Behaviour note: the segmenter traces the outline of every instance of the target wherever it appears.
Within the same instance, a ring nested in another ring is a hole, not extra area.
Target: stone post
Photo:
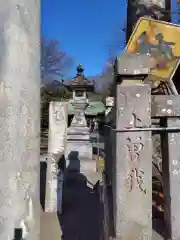
[[[48,146],[48,158],[47,162],[46,193],[45,208],[45,212],[55,212],[59,211],[61,214],[61,210],[62,194],[62,189],[63,173],[62,169],[58,169],[58,164],[65,152],[65,148],[67,136],[68,107],[68,103],[56,102],[51,102],[49,106],[49,123]]]
[[[180,154],[179,150],[180,144],[180,133],[178,132],[175,133],[171,132],[167,132],[162,134],[162,143],[163,165],[163,181],[165,201],[164,208],[167,233],[167,239],[178,240],[180,239],[180,207],[179,209],[180,203],[179,191],[180,189]],[[180,120],[175,117],[168,117],[165,126],[170,127],[180,127]],[[170,107],[167,111],[172,111]],[[179,110],[175,113],[179,115]],[[171,100],[168,101],[173,103],[171,104],[175,103]]]
[[[40,5],[38,0],[30,0],[19,1],[8,0],[1,2],[0,13],[0,44],[1,48],[0,61],[0,98],[1,102],[0,107],[0,127],[1,131],[0,152],[0,239],[12,240],[14,236],[14,232],[18,229],[22,230],[23,239],[32,240],[39,240],[40,228],[39,220],[40,222],[39,186],[40,138],[40,50],[39,46],[40,40],[40,32],[39,19]]]
[[[107,236],[114,236],[114,231],[113,212],[113,203],[112,188],[116,183],[111,181],[116,179],[114,178],[113,177],[115,164],[114,163],[115,158],[113,152],[115,151],[115,147],[113,144],[115,143],[114,138],[114,130],[111,126],[106,126],[105,131],[105,158],[104,169],[103,180],[104,184],[103,193],[103,198],[104,216],[103,214],[104,222],[104,231],[106,238],[104,239],[108,239]]]
[[[149,128],[151,125],[151,92],[149,86],[141,84],[127,85],[126,85],[125,81],[123,85],[117,85],[116,102],[116,123],[115,138],[113,144],[115,150],[114,153],[113,182],[114,212],[115,234],[117,238],[125,240],[148,239],[148,240],[152,239],[152,217],[151,219],[152,211],[152,158],[151,135],[151,131],[138,130],[141,128]]]

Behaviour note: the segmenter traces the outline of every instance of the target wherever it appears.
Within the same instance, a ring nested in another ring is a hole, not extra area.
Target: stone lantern
[[[88,160],[92,161],[92,144],[90,141],[90,136],[89,129],[87,125],[85,114],[85,110],[89,104],[88,103],[88,98],[87,94],[88,92],[92,92],[94,89],[94,85],[93,81],[87,80],[84,75],[84,69],[82,65],[78,65],[77,69],[77,73],[75,77],[70,81],[66,84],[66,86],[69,90],[73,92],[73,96],[72,103],[74,110],[74,114],[73,119],[67,133],[67,144],[66,159],[75,158],[81,160]],[[76,168],[74,164],[70,163],[69,168]]]

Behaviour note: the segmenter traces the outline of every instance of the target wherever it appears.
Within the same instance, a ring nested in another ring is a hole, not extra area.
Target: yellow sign
[[[99,166],[101,171],[105,170],[104,169],[104,158],[100,156],[99,157]]]
[[[161,21],[151,19],[147,18],[140,18],[130,38],[125,51],[128,53],[134,53],[149,54],[152,58],[154,67],[151,69],[151,73],[154,79],[163,80],[167,80],[172,78],[180,62],[180,26],[173,24]]]

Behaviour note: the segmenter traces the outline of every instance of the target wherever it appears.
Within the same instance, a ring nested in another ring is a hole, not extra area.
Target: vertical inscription
[[[64,106],[59,105],[61,106],[57,105],[59,106],[54,106],[54,113],[56,121],[63,121],[64,119],[63,111],[62,107]]]
[[[145,188],[143,179],[144,173],[143,169],[139,168],[139,160],[140,154],[144,147],[144,145],[142,142],[142,138],[140,137],[136,140],[138,141],[132,141],[131,138],[127,138],[128,143],[126,145],[130,161],[130,169],[127,174],[126,180],[126,184],[130,192],[132,191],[134,186],[135,186],[135,183],[144,194],[146,194],[146,188]]]
[[[124,85],[117,85],[116,112],[116,133],[117,135],[115,139],[116,143],[114,149],[116,151],[113,155],[114,159],[113,162],[115,165],[116,170],[113,176],[113,180],[115,186],[113,190],[113,203],[116,207],[114,210],[115,235],[120,239],[130,239],[135,240],[152,239],[152,221],[151,217],[152,207],[152,160],[151,137],[151,132],[143,129],[151,127],[151,88],[147,85],[140,84],[127,85],[124,80]],[[136,207],[134,207],[134,202],[136,202]],[[142,128],[139,132],[138,128]]]

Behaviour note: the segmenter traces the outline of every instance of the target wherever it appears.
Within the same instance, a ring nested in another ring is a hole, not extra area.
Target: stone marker
[[[115,150],[114,153],[115,161],[113,169],[114,173],[113,176],[114,214],[115,231],[116,237],[125,240],[152,239],[152,221],[151,217],[152,213],[152,158],[151,135],[150,131],[138,131],[131,132],[131,129],[151,127],[151,92],[149,87],[145,85],[123,85],[117,85],[116,112],[116,122],[115,141],[113,144]]]
[[[64,153],[65,150],[67,129],[67,119],[68,115],[67,114],[68,110],[67,107],[68,107],[67,103],[57,102],[51,102],[49,106],[49,125],[48,148],[48,154],[47,167],[46,188],[45,211],[46,212],[57,212],[57,211],[61,212],[61,204],[57,202],[62,200],[62,189],[63,173],[62,171],[58,171],[58,162]],[[58,198],[57,196],[58,193]],[[58,208],[59,205],[59,210]]]

